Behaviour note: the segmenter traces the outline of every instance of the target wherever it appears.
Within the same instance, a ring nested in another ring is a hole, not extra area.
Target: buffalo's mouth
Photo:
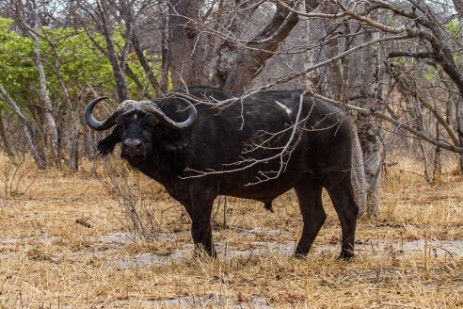
[[[146,160],[146,155],[144,154],[127,154],[127,153],[123,151],[121,154],[121,157],[127,161],[132,164],[137,164],[142,162]]]

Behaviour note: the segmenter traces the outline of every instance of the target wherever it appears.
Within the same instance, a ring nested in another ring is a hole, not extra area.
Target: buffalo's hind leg
[[[352,258],[354,254],[354,247],[356,226],[359,209],[354,199],[353,193],[350,184],[347,180],[346,182],[341,182],[333,188],[327,188],[329,194],[340,221],[342,229],[342,249],[339,258],[347,260]]]
[[[303,228],[302,235],[296,248],[295,257],[305,257],[308,253],[319,231],[326,219],[326,214],[324,210],[321,197],[322,195],[322,187],[315,179],[307,179],[297,185],[295,189],[298,198],[300,210],[303,218]]]

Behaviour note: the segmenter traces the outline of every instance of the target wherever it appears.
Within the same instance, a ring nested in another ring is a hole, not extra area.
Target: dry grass
[[[0,170],[4,171],[0,186],[2,206],[0,210],[0,305],[5,308],[134,308],[189,307],[263,308],[274,307],[303,308],[463,308],[463,218],[462,214],[463,176],[451,174],[441,175],[433,185],[414,173],[421,169],[411,161],[401,160],[399,165],[389,168],[383,184],[381,217],[373,220],[362,219],[359,223],[357,257],[350,263],[335,260],[339,249],[340,229],[336,215],[326,202],[329,217],[318,237],[309,257],[304,260],[294,259],[291,255],[301,228],[301,220],[295,199],[290,193],[281,197],[274,204],[275,213],[268,213],[260,203],[229,198],[226,216],[228,229],[223,229],[223,204],[219,205],[214,218],[214,235],[219,251],[219,259],[206,261],[193,258],[188,219],[179,204],[169,198],[159,185],[117,163],[109,174],[101,160],[96,166],[86,162],[78,175],[60,171],[37,171],[31,162],[26,162],[15,170],[6,158],[0,157]],[[151,240],[141,240],[125,230],[134,228],[127,219],[120,196],[129,189],[134,205],[142,207],[143,220],[149,223],[147,231],[155,236]],[[114,180],[119,185],[119,191],[114,191]],[[145,217],[151,211],[155,217]]]

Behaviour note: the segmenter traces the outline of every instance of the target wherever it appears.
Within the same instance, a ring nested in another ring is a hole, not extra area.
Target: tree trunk
[[[106,0],[100,0],[100,15],[105,39],[107,46],[107,56],[110,61],[113,71],[114,78],[116,83],[116,88],[118,95],[119,101],[121,102],[124,100],[129,99],[130,96],[127,81],[123,69],[125,65],[120,63],[113,37],[114,31],[111,25],[110,17],[109,12],[109,6]],[[124,57],[121,57],[123,63],[124,61]]]
[[[209,85],[209,59],[205,57],[207,44],[201,36],[195,23],[200,16],[200,12],[203,6],[203,0],[192,0],[188,1],[180,0],[171,1],[169,25],[170,25],[169,40],[169,49],[171,64],[171,77],[174,88],[181,88],[192,85]]]
[[[365,177],[368,184],[367,194],[366,213],[369,216],[374,216],[379,215],[381,170],[384,160],[384,152],[380,129],[376,118],[369,116],[359,116],[357,120],[357,125],[359,133],[359,138],[361,142],[363,154]],[[366,104],[361,106],[365,108]]]
[[[368,96],[375,97],[372,89],[361,89],[364,83],[370,85],[372,80],[364,81],[372,75],[371,69],[365,68],[365,59],[360,59],[347,56],[344,60],[335,61],[330,64],[315,71],[310,74],[310,87],[314,88],[325,96],[344,103],[348,96],[360,97],[361,91],[368,92]],[[372,162],[376,147],[364,145],[377,142],[376,136],[369,142],[365,136],[365,132],[371,132],[366,125],[375,118],[362,119],[359,115],[356,120],[357,130],[352,133],[353,142],[352,157],[352,184],[357,203],[359,207],[359,215],[372,212],[371,208],[378,208],[379,186],[378,174],[373,168]],[[340,31],[344,31],[347,36],[351,31],[348,24],[344,24],[341,28],[328,21],[315,19],[309,21],[310,40],[324,42],[319,49],[313,51],[311,56],[314,65],[341,54],[344,49],[351,47],[344,38],[335,36]],[[328,4],[322,4],[320,10],[324,13],[331,14],[333,8]]]
[[[456,111],[457,119],[458,134],[460,145],[463,145],[463,103],[460,98],[460,100],[455,100],[456,107]],[[459,163],[460,173],[463,174],[463,154],[459,154]]]
[[[125,23],[126,27],[126,40],[131,40],[132,46],[139,61],[154,91],[156,96],[160,96],[161,94],[160,84],[155,76],[151,67],[147,59],[146,58],[141,46],[136,29],[134,29],[134,18],[131,5],[121,0],[120,5],[120,12]],[[129,73],[129,77],[136,83],[139,89],[143,91],[144,96],[150,99],[149,91],[145,92],[139,81],[130,69],[127,63],[125,63],[125,71]]]
[[[455,9],[460,16],[463,17],[463,0],[453,0],[453,2]]]
[[[437,175],[442,173],[442,157],[441,159],[442,149],[439,147],[433,147],[434,149],[434,155],[433,166],[434,164],[433,173],[434,177]],[[436,134],[436,138],[437,140],[441,139],[440,128],[439,122],[436,121],[435,124]]]
[[[359,208],[359,216],[363,216],[367,210],[367,202],[368,196],[367,192],[368,188],[368,184],[365,175],[364,163],[362,149],[357,130],[356,126],[354,124],[354,130],[352,133],[353,146],[352,149],[352,173],[351,177],[352,179],[352,185],[355,197],[355,200]]]
[[[264,29],[253,38],[250,42],[246,44],[246,48],[240,50],[226,41],[220,50],[227,50],[227,52],[221,52],[222,56],[230,59],[222,59],[226,64],[225,69],[223,66],[220,72],[215,72],[221,76],[215,79],[220,81],[219,86],[230,92],[241,92],[245,90],[262,69],[265,65],[266,60],[272,57],[274,53],[290,32],[299,21],[299,16],[278,5],[277,9],[273,17]]]
[[[79,167],[79,156],[78,139],[78,135],[79,135],[78,131],[72,131],[74,132],[70,132],[69,141],[68,140],[69,161],[69,165],[74,171],[78,171]]]
[[[65,99],[66,104],[64,108],[65,108],[65,112],[63,116],[62,123],[63,127],[62,131],[65,138],[65,146],[66,144],[68,154],[67,165],[75,171],[79,170],[78,169],[78,133],[80,129],[80,125],[78,116],[76,111],[73,110],[71,100],[66,86],[59,73],[59,68],[57,68],[57,79],[59,80]]]
[[[160,92],[164,94],[168,92],[169,80],[169,73],[171,65],[171,56],[169,50],[169,19],[166,14],[162,14],[161,19],[161,62],[162,66],[160,84]],[[163,5],[159,3],[159,10],[162,12],[167,11],[167,9],[163,9]]]
[[[0,136],[3,142],[4,150],[8,157],[13,158],[14,156],[14,154],[8,141],[6,132],[3,119],[2,112],[0,108]]]
[[[356,121],[360,142],[362,146],[365,176],[368,185],[367,194],[366,215],[373,216],[379,215],[381,171],[384,159],[384,150],[380,126],[380,120],[372,116],[359,115]],[[355,100],[359,106],[370,109],[381,110],[381,87],[379,83],[380,75],[378,59],[379,59],[379,54],[378,46],[374,45],[364,49],[350,59],[350,64],[348,82],[348,97]],[[360,44],[364,42],[371,41],[376,34],[364,29],[364,36],[355,44]]]
[[[160,85],[151,68],[141,48],[140,43],[136,34],[134,33],[132,36],[132,44],[138,59],[144,71],[147,76],[150,83],[155,93],[155,96],[161,96],[162,93]]]
[[[345,83],[345,76],[349,73],[342,65],[345,61],[347,66],[349,63],[347,58],[343,61],[339,60],[333,62],[321,69],[320,75],[321,81],[320,86],[320,90],[326,96],[341,102],[345,101],[346,94]],[[316,24],[323,29],[323,35],[320,39],[327,42],[322,47],[320,51],[320,61],[323,60],[329,59],[338,55],[341,51],[341,39],[338,39],[331,37],[336,35],[337,31],[336,30],[339,26],[330,20],[322,19],[316,22]],[[332,6],[328,4],[329,5],[322,5],[323,12],[330,14],[335,13]]]
[[[40,39],[38,35],[40,19],[39,19],[37,3],[34,0],[34,24],[33,31],[29,31],[34,41],[34,53],[37,70],[39,75],[40,87],[40,93],[44,106],[44,113],[45,117],[48,127],[48,131],[49,137],[51,141],[51,150],[52,158],[56,166],[60,166],[61,161],[60,158],[60,148],[59,141],[58,132],[55,120],[53,114],[53,108],[52,103],[48,94],[47,83],[44,68],[42,62],[41,55],[39,47]]]

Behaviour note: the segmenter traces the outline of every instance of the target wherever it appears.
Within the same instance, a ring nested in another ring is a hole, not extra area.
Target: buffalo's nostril
[[[122,144],[128,155],[138,155],[143,145],[142,141],[138,139],[126,139]]]

